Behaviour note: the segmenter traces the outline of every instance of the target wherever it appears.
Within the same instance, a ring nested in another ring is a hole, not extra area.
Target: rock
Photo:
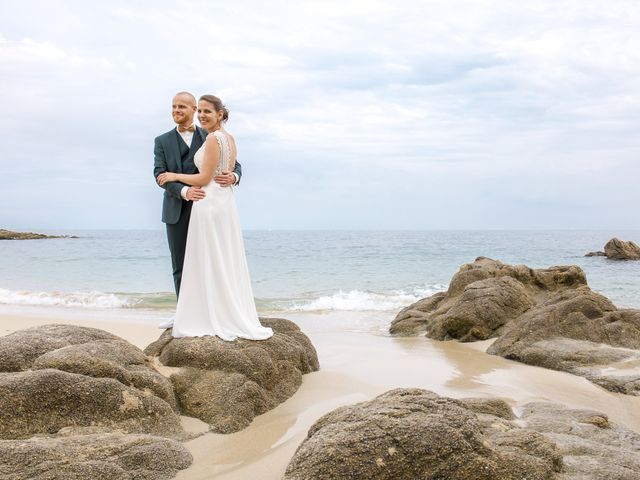
[[[64,428],[80,433],[84,430],[97,428],[101,431],[120,431],[178,437],[183,437],[179,416],[173,411],[168,403],[155,396],[124,385],[113,378],[97,378],[51,369],[31,371],[0,374],[0,438],[7,439],[25,438],[35,434],[55,433]]]
[[[65,480],[69,479],[114,480],[124,479],[139,480],[161,480],[173,478],[179,470],[187,468],[192,462],[192,456],[183,445],[173,440],[143,435],[101,434],[53,438],[42,437],[25,440],[0,440],[0,478],[7,480]]]
[[[585,253],[585,257],[603,256],[606,256],[606,253],[602,251],[593,251],[595,252],[590,252],[586,254]]]
[[[607,242],[604,248],[605,254],[609,259],[620,260],[640,260],[640,246],[631,241],[624,241],[617,238],[613,238]]]
[[[561,456],[555,445],[538,432],[520,428],[505,417],[509,406],[486,405],[479,398],[468,402],[442,397],[428,391],[416,389],[396,389],[381,395],[370,401],[337,409],[319,419],[310,429],[306,439],[299,447],[286,470],[284,480],[323,480],[349,478],[377,480],[450,479],[463,480],[520,480],[524,478],[534,480],[555,479],[562,466]],[[475,414],[477,410],[497,411],[503,415],[499,417],[488,414]]]
[[[640,478],[640,434],[610,422],[606,415],[595,411],[566,409],[562,406],[548,403],[531,403],[524,406],[520,420],[526,428],[539,432],[556,445],[563,457],[564,468],[560,480],[611,480],[634,480]]]
[[[309,340],[294,323],[284,319],[273,319],[261,318],[262,324],[274,329],[274,335],[267,340],[255,341],[239,339],[229,343],[213,336],[178,338],[172,338],[170,330],[165,331],[158,340],[145,349],[146,355],[157,356],[162,365],[180,368],[171,375],[180,408],[187,415],[196,417],[210,424],[211,431],[228,433],[241,430],[249,425],[255,416],[266,412],[293,395],[302,382],[302,375],[318,370],[319,365],[315,349]]]
[[[29,232],[17,232],[1,229],[0,230],[0,240],[22,240],[41,239],[64,238],[79,238],[75,236],[54,236],[48,235]]]
[[[50,324],[18,331],[0,338],[0,371],[10,372],[30,369],[36,359],[45,353],[65,347],[94,341],[107,340],[123,340],[118,337],[105,331],[97,329],[68,325]]]
[[[394,335],[412,335],[423,334],[438,340],[472,341],[499,337],[488,349],[488,353],[529,364],[568,372],[585,377],[603,387],[616,392],[640,395],[640,370],[637,366],[640,360],[640,310],[619,310],[605,297],[590,290],[584,272],[577,266],[552,267],[547,269],[532,269],[523,265],[514,266],[481,257],[472,264],[463,265],[453,277],[448,290],[422,300],[402,310],[391,324],[390,332]]]
[[[610,302],[604,297],[591,291],[582,291],[576,294],[564,293],[555,296],[539,307],[531,310],[510,324],[508,329],[488,348],[487,353],[498,355],[532,365],[564,371],[585,377],[603,387],[615,392],[640,395],[640,371],[636,366],[640,357],[640,310],[612,310]]]
[[[121,338],[99,329],[60,324],[52,324],[18,331],[0,338],[0,371],[9,372],[53,368],[63,371],[95,377],[106,377],[116,379],[124,385],[134,387],[143,392],[149,392],[166,401],[175,410],[177,406],[171,382],[154,369],[150,362],[140,349]]]
[[[546,292],[554,292],[561,289],[576,289],[587,286],[585,273],[577,266],[564,266],[533,270],[523,265],[514,266],[480,256],[473,264],[464,264],[452,279],[447,292],[441,292],[417,302],[401,311],[391,324],[390,331],[392,335],[412,335],[425,334],[429,337],[440,340],[458,339],[462,341],[473,341],[496,337],[503,331],[505,324],[518,317],[536,304],[540,295]]]
[[[102,330],[68,325],[46,325],[16,332],[0,338],[0,440],[0,477],[10,479],[159,479],[172,478],[179,470],[187,467],[193,461],[187,450],[175,440],[138,434],[148,434],[183,439],[188,437],[181,425],[172,383],[153,368],[151,361],[135,346],[116,336]]]
[[[287,467],[284,480],[323,480],[348,478],[378,480],[449,479],[462,480],[537,480],[548,479],[571,480],[630,480],[640,478],[640,434],[611,423],[605,414],[593,411],[568,409],[559,405],[540,402],[525,404],[517,419],[505,401],[493,398],[451,399],[420,389],[396,389],[381,395],[370,401],[339,408],[321,418],[312,426]]]
[[[177,437],[185,436],[176,411],[177,405],[171,381],[156,371],[140,349],[120,338],[102,330],[71,325],[55,324],[21,330],[0,338],[0,373],[0,400],[0,439],[24,438],[35,434],[54,433],[69,426],[79,432],[96,426],[101,431],[121,430],[126,432],[147,433]]]

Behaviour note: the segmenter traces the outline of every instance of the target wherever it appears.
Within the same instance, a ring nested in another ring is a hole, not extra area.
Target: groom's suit
[[[162,220],[166,225],[168,242],[172,261],[174,283],[176,295],[179,295],[190,215],[193,202],[183,198],[182,193],[185,184],[178,182],[169,182],[161,187],[165,189],[162,212]],[[160,173],[168,172],[191,174],[199,173],[194,163],[194,155],[203,144],[208,133],[200,127],[196,127],[189,147],[175,128],[155,138],[154,145],[154,180]],[[242,175],[240,163],[236,161],[234,172],[238,177],[238,182]]]

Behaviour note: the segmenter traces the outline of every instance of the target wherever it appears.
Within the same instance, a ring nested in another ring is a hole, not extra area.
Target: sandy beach
[[[316,346],[321,366],[320,371],[303,376],[303,384],[295,395],[276,408],[256,418],[248,428],[240,432],[227,435],[205,433],[185,444],[194,456],[194,465],[178,474],[177,479],[201,480],[208,479],[235,480],[255,478],[280,480],[291,457],[306,435],[309,428],[320,416],[340,406],[366,400],[390,389],[400,387],[419,387],[452,397],[501,397],[516,409],[530,401],[547,401],[560,403],[569,407],[593,409],[608,414],[611,420],[640,431],[640,398],[611,393],[582,378],[568,374],[520,364],[483,353],[491,341],[469,344],[435,341],[424,338],[392,338],[381,332],[366,333],[340,330],[339,315],[343,314],[289,314],[288,318],[298,323]],[[2,314],[0,318],[1,331],[3,336],[16,330],[49,323],[66,323],[103,329],[121,336],[142,349],[162,333],[150,323],[125,322],[60,315],[25,316],[17,314]],[[184,427],[193,432],[207,432],[207,425],[199,420],[183,417]],[[326,325],[335,326],[327,331]]]

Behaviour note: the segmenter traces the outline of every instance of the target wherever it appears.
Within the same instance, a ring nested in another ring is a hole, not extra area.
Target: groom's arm
[[[166,190],[172,195],[180,199],[183,199],[181,192],[186,185],[179,182],[170,182],[163,185],[159,185],[156,179],[162,173],[169,171],[164,150],[160,137],[157,137],[154,142],[154,179],[159,186]]]

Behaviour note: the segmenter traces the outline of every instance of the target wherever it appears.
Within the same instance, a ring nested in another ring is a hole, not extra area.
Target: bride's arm
[[[157,177],[157,181],[161,186],[169,182],[181,182],[188,185],[201,187],[209,184],[214,175],[220,156],[220,150],[217,138],[213,134],[206,137],[205,145],[204,158],[199,174],[181,174],[170,172],[166,172],[161,174]]]

